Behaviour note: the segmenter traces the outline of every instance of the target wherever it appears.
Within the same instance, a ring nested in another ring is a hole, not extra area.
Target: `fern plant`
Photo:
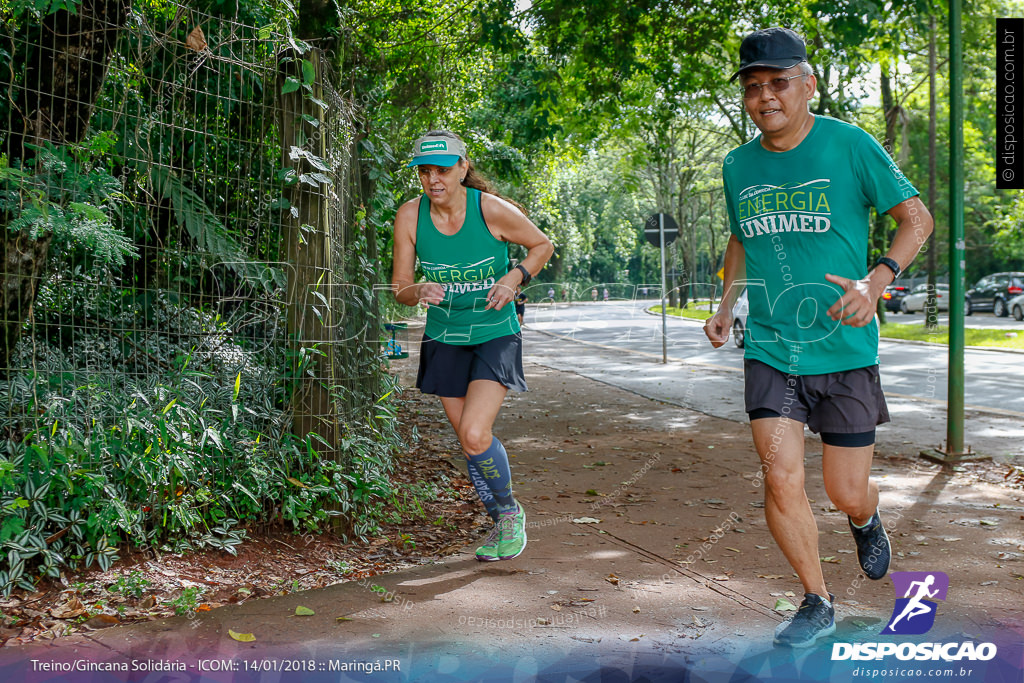
[[[7,227],[10,232],[24,232],[34,240],[49,235],[56,245],[91,255],[98,267],[123,265],[126,257],[137,257],[137,252],[130,239],[114,223],[113,218],[120,204],[126,200],[118,180],[104,168],[92,163],[93,149],[87,146],[59,147],[47,143],[41,146],[30,146],[36,153],[22,168],[12,167],[0,158],[0,214],[8,216]]]

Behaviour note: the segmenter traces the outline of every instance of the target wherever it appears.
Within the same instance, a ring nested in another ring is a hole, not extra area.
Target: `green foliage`
[[[145,578],[141,572],[134,571],[129,574],[123,574],[119,576],[115,582],[110,588],[111,591],[118,593],[125,597],[134,598],[140,598],[144,594],[146,589],[151,582]]]
[[[173,608],[176,615],[190,615],[194,614],[199,606],[204,590],[202,587],[194,586],[184,588],[180,594],[172,600],[164,603]]]
[[[61,569],[98,565],[105,570],[116,558],[119,544],[176,551],[204,547],[231,552],[246,538],[245,524],[283,522],[300,531],[317,531],[338,519],[345,534],[364,538],[378,529],[379,502],[392,494],[387,481],[391,452],[399,441],[393,395],[384,396],[354,417],[341,447],[350,460],[338,463],[322,458],[316,434],[300,440],[284,431],[289,419],[289,389],[275,379],[285,362],[282,349],[247,350],[231,337],[232,331],[216,313],[201,314],[164,292],[144,306],[140,302],[125,311],[126,318],[109,322],[139,332],[102,341],[86,327],[73,331],[74,357],[40,339],[35,346],[36,371],[17,375],[0,387],[0,399],[11,408],[0,420],[0,432],[17,436],[30,416],[40,427],[6,443],[8,451],[0,456],[0,593],[33,585],[34,576],[56,576]],[[103,297],[77,297],[80,315],[94,317],[110,305]],[[147,368],[148,372],[113,375],[95,368]],[[52,301],[51,294],[43,291],[41,302]]]
[[[177,221],[185,228],[199,251],[208,255],[214,263],[223,264],[245,279],[255,290],[267,292],[286,285],[286,279],[282,270],[253,262],[230,234],[217,216],[200,196],[170,171],[157,165],[149,165],[148,170],[155,192],[162,198],[169,199]]]
[[[98,267],[121,266],[125,258],[137,256],[136,248],[122,230],[114,225],[113,218],[124,199],[119,182],[106,169],[96,165],[93,157],[102,152],[109,139],[105,136],[94,139],[91,145],[80,147],[30,146],[37,154],[21,168],[5,166],[0,167],[0,212],[8,216],[7,229],[11,232],[25,232],[32,240],[51,235],[58,248],[63,247],[90,256]]]

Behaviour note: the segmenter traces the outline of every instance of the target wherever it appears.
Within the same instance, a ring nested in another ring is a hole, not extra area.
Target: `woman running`
[[[424,195],[402,204],[395,217],[393,288],[397,301],[412,306],[422,302],[428,306],[426,327],[421,348],[417,387],[424,393],[438,395],[466,455],[470,477],[495,526],[475,555],[481,561],[509,560],[521,554],[526,545],[525,512],[513,496],[510,468],[505,449],[491,431],[507,390],[525,391],[526,386],[522,363],[522,336],[512,303],[517,287],[524,286],[543,268],[554,251],[550,240],[527,218],[521,206],[499,196],[468,160],[465,143],[451,131],[430,131],[415,141],[411,165],[417,168]],[[510,268],[508,243],[520,244],[528,250],[527,257],[514,268]],[[414,272],[417,256],[426,281],[416,283]]]

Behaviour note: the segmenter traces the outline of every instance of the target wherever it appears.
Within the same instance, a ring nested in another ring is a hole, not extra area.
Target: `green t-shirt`
[[[805,139],[796,148],[783,152],[768,152],[757,138],[731,151],[724,161],[723,176],[731,230],[744,247],[749,308],[744,357],[764,362],[783,372],[798,375],[826,374],[878,364],[878,326],[875,320],[861,329],[833,321],[826,312],[844,292],[824,278],[826,273],[858,280],[867,275],[870,206],[883,213],[918,193],[876,140],[857,126],[819,115]]]
[[[416,237],[416,250],[425,279],[444,285],[446,295],[439,305],[429,307],[424,334],[431,339],[454,345],[470,345],[482,343],[498,337],[518,333],[520,328],[513,304],[507,304],[500,310],[486,308],[486,296],[498,279],[509,272],[508,244],[493,237],[485,223],[480,206],[480,191],[467,187],[467,203],[465,220],[458,232],[450,236],[437,231],[429,213],[429,200],[425,195],[420,198]]]

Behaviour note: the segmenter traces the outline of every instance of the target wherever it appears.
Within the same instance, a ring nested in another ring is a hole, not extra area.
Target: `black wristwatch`
[[[897,260],[884,256],[877,259],[875,266],[883,265],[890,269],[894,273],[893,282],[901,275],[902,270]]]
[[[531,274],[522,264],[518,264],[514,267],[522,273],[523,278],[520,286],[524,286],[528,285],[532,278]]]

